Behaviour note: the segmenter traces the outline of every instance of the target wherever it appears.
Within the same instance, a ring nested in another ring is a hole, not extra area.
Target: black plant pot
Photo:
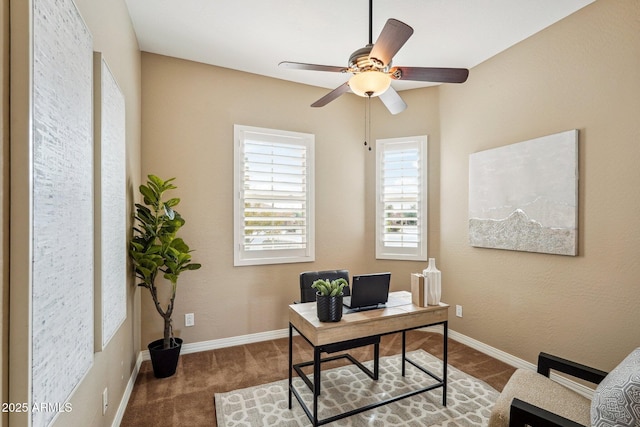
[[[148,347],[152,363],[155,378],[164,378],[169,377],[175,374],[183,340],[180,338],[173,338],[174,346],[168,349],[163,349],[163,339],[156,340],[149,344]]]
[[[343,311],[343,295],[331,296],[323,296],[316,292],[317,312],[318,319],[322,322],[337,322],[341,319]]]

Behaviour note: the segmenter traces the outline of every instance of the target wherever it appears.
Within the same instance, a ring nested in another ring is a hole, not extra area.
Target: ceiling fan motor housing
[[[391,65],[391,63],[386,66],[380,61],[369,56],[373,47],[372,43],[353,52],[349,59],[349,71],[357,73],[372,70],[384,72],[387,72]]]

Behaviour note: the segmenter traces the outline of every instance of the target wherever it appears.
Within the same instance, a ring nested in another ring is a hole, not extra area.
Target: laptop
[[[351,290],[351,296],[347,296],[343,297],[343,305],[348,308],[356,310],[371,309],[377,308],[386,303],[388,299],[391,273],[379,273],[359,275],[353,276]]]

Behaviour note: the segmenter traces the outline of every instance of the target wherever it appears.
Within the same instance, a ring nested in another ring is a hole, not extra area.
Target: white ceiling
[[[348,76],[338,73],[281,69],[277,64],[283,60],[346,67],[350,53],[368,44],[368,0],[126,0],[141,50],[296,82],[333,89],[346,81]],[[471,68],[594,1],[590,0],[373,0],[373,39],[374,43],[387,18],[395,18],[412,26],[415,32],[394,58],[393,63],[399,66]],[[392,84],[396,90],[428,86],[429,83],[396,81]]]

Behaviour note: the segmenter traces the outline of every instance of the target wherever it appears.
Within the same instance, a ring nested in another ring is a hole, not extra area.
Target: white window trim
[[[428,137],[425,135],[408,137],[381,139],[376,141],[376,255],[376,259],[427,261],[428,224],[427,220],[428,202],[428,171],[427,167],[428,163],[427,149],[428,145]],[[384,226],[384,214],[382,170],[383,155],[391,146],[409,143],[417,144],[420,152],[419,167],[421,178],[420,199],[418,217],[420,230],[417,248],[401,248],[385,246],[383,242]]]
[[[240,125],[234,125],[234,266],[242,266],[306,262],[315,262],[315,187],[314,158],[315,136],[311,134],[263,128]],[[244,208],[243,183],[244,160],[242,147],[245,137],[250,134],[256,135],[282,142],[303,146],[307,149],[307,165],[306,188],[307,200],[306,207],[307,229],[307,244],[305,249],[295,250],[243,251]]]

